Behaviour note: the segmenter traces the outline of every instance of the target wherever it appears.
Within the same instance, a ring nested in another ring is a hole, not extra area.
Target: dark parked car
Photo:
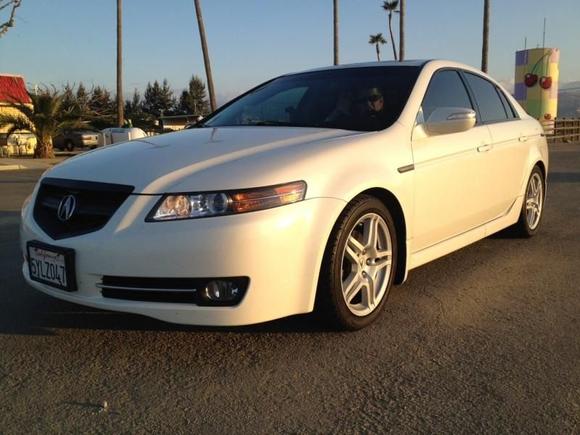
[[[72,151],[75,147],[82,148],[86,147],[95,148],[99,145],[99,139],[100,131],[85,129],[83,130],[67,130],[53,138],[53,146],[58,149]]]

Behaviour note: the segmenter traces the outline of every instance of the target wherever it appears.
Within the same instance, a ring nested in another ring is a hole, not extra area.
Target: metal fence
[[[554,120],[542,122],[549,143],[568,142],[580,142],[580,118],[558,118]]]

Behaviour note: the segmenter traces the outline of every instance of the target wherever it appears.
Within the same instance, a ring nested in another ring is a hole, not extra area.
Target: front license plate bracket
[[[29,241],[27,244],[27,256],[30,279],[50,286],[62,290],[69,292],[73,292],[77,290],[75,266],[75,251],[70,248],[55,246],[36,241]],[[39,266],[35,264],[32,264],[31,249],[36,249],[62,256],[64,259],[64,273],[66,276],[66,285],[62,285],[56,282],[43,278],[41,273],[33,273],[33,268]]]

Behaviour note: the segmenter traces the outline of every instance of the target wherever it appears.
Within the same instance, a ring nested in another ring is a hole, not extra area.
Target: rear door
[[[422,125],[436,108],[443,107],[475,108],[459,72],[452,69],[445,69],[436,72],[432,78],[424,98],[413,133],[412,145],[415,169],[415,210],[413,243],[415,252],[462,233],[482,224],[482,204],[479,196],[480,186],[480,177],[482,170],[479,148],[484,150],[491,141],[487,125],[479,124],[469,130],[457,133],[432,136],[427,135]]]
[[[526,143],[528,139],[525,132],[525,122],[519,119],[503,93],[496,85],[485,78],[470,72],[463,72],[467,84],[475,100],[482,123],[488,126],[491,134],[491,145],[487,151],[482,154],[484,169],[481,180],[482,186],[481,196],[482,204],[485,204],[484,218],[487,222],[501,216],[507,212],[520,192],[528,146]]]

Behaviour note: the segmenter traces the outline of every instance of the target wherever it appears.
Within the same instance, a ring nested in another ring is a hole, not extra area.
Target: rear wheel
[[[72,140],[67,140],[65,143],[65,147],[67,151],[73,151],[74,149],[74,144]]]
[[[533,170],[528,181],[524,197],[522,208],[518,222],[512,227],[516,234],[521,237],[531,237],[536,234],[539,228],[543,213],[545,196],[545,183],[543,173],[537,165]]]
[[[324,257],[318,288],[318,310],[328,318],[333,324],[341,329],[355,330],[366,326],[375,320],[385,304],[393,279],[396,268],[396,260],[397,244],[395,227],[391,215],[382,202],[371,196],[361,195],[346,208],[335,225]]]

